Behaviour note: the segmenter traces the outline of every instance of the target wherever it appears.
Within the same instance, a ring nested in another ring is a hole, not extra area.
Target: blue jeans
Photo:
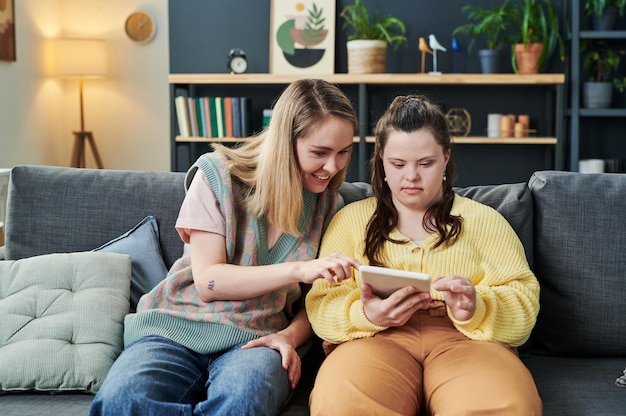
[[[135,415],[162,415],[166,416],[181,415],[276,415],[290,395],[290,387],[286,370],[282,369],[280,352],[266,347],[241,350],[241,344],[219,353],[208,355],[198,354],[175,342],[159,336],[146,336],[129,345],[114,363],[91,406],[90,415],[130,416]]]

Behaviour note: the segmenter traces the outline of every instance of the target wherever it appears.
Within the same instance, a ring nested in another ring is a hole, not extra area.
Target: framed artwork
[[[0,60],[9,61],[16,61],[15,44],[14,6],[14,0],[0,0]]]
[[[335,42],[335,28],[336,0],[272,0],[270,18],[270,73],[277,74],[334,74]]]

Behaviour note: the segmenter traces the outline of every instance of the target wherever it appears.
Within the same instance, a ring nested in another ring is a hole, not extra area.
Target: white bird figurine
[[[434,34],[430,34],[429,37],[429,45],[430,47],[433,51],[433,71],[429,72],[429,74],[440,74],[442,73],[437,70],[437,51],[439,50],[445,52],[446,52],[446,48],[441,45],[436,38]]]

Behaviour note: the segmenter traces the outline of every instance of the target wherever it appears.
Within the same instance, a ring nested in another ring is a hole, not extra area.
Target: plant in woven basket
[[[407,41],[407,33],[405,23],[400,19],[390,15],[380,16],[379,10],[375,10],[371,16],[364,5],[361,0],[355,0],[355,4],[346,6],[343,10],[340,15],[344,19],[343,30],[351,28],[353,32],[348,34],[348,40],[382,40],[389,44],[395,51],[401,45],[406,45]]]

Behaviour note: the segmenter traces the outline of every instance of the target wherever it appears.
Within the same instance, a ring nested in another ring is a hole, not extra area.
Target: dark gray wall
[[[242,48],[247,54],[250,73],[267,73],[269,69],[269,34],[270,0],[173,0],[169,2],[170,34],[170,73],[226,73],[227,52],[232,48]],[[546,119],[546,99],[542,89],[523,87],[489,87],[485,88],[449,86],[436,88],[397,85],[370,88],[370,126],[395,95],[416,92],[427,93],[444,108],[465,107],[472,115],[472,135],[483,135],[486,128],[486,114],[490,112],[528,113],[540,135],[548,135],[553,122]],[[379,8],[382,14],[392,14],[403,18],[408,28],[408,45],[388,54],[387,73],[415,73],[420,71],[420,56],[417,46],[420,35],[426,38],[433,32],[444,46],[450,47],[452,29],[468,21],[460,9],[468,0],[363,0],[368,9]],[[526,181],[534,171],[550,167],[551,153],[546,164],[546,147],[526,145],[459,145],[456,149],[457,173],[456,185],[487,184]],[[253,97],[253,128],[260,128],[261,119],[260,110],[271,105],[284,86],[241,88],[236,92],[230,87],[196,87],[193,93],[211,95],[249,95]],[[352,0],[337,0],[336,46],[335,73],[347,73],[346,35],[341,28],[340,10]],[[475,51],[472,55],[463,54],[458,57],[460,72],[476,73],[481,71]],[[438,53],[438,69],[444,72],[452,72],[453,53],[450,49],[445,53]],[[565,72],[564,64],[554,60],[548,72]],[[474,3],[487,7],[499,4],[500,0],[483,0]],[[356,102],[356,89],[347,87],[345,92]],[[195,145],[195,153],[205,151],[207,146]],[[431,69],[433,60],[427,59],[427,70]],[[460,38],[462,46],[467,46],[467,39]],[[354,167],[349,178],[355,180]]]
[[[227,52],[232,48],[241,48],[246,52],[249,63],[248,73],[267,73],[269,69],[269,38],[270,0],[173,0],[169,2],[170,34],[170,73],[226,73]],[[460,10],[467,0],[362,0],[369,10],[380,9],[382,15],[389,14],[400,17],[405,21],[409,33],[407,46],[401,47],[395,52],[388,52],[387,72],[411,73],[420,71],[420,56],[417,47],[419,37],[427,38],[430,33],[435,34],[440,43],[446,47],[450,46],[453,29],[467,22],[466,16]],[[350,0],[336,0],[337,11],[335,73],[347,73],[346,36],[341,27],[343,22],[339,15],[344,6],[354,3]],[[470,56],[459,55],[460,72],[481,72],[475,50]],[[438,68],[444,72],[452,72],[453,53],[449,52],[438,54]],[[471,2],[487,8],[500,4],[502,0],[482,0]],[[555,61],[548,72],[564,72],[564,64]],[[467,45],[467,39],[459,38],[463,47]],[[484,46],[484,42],[479,40],[477,47]],[[429,58],[427,64],[429,69],[432,64]]]

